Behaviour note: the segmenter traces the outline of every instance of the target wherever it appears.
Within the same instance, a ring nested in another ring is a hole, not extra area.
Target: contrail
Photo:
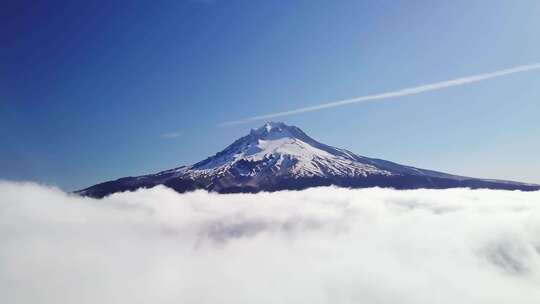
[[[540,63],[533,63],[535,64],[523,65],[514,67],[493,72],[454,79],[440,82],[383,93],[352,98],[330,102],[320,104],[286,111],[267,114],[255,116],[233,121],[223,122],[218,126],[228,126],[242,124],[260,120],[286,116],[302,113],[315,111],[352,104],[374,101],[391,98],[418,94],[431,91],[478,82],[485,80],[522,72],[533,70],[540,69]]]

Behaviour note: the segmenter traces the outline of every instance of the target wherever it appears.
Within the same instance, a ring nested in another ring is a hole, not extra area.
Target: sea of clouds
[[[376,188],[353,190],[329,187],[271,193],[221,195],[202,191],[180,194],[163,187],[116,194],[100,200],[75,196],[55,188],[29,183],[0,182],[0,303],[90,304],[131,303],[382,303],[540,303],[540,192],[453,189],[449,190],[418,190],[402,191]]]

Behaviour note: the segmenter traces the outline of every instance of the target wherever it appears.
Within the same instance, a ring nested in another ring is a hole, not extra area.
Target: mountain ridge
[[[321,143],[304,133],[300,128],[279,122],[268,122],[262,126],[252,130],[246,135],[238,139],[218,153],[192,165],[182,166],[152,174],[133,177],[126,177],[92,186],[75,192],[81,195],[100,198],[113,193],[153,187],[157,185],[164,185],[173,189],[180,193],[200,189],[222,193],[271,191],[286,190],[299,190],[316,186],[327,186],[331,185],[354,188],[372,187],[376,186],[400,189],[434,188],[436,189],[461,187],[518,190],[530,191],[540,189],[540,185],[501,180],[474,178],[398,164],[390,161],[358,155],[347,150],[334,147]]]

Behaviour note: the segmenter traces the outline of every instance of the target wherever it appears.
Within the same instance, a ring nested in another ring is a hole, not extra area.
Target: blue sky
[[[143,174],[191,163],[215,153],[263,121],[220,128],[222,122],[309,106],[325,102],[389,91],[540,62],[540,2],[536,1],[222,1],[209,1],[34,1],[10,1],[0,11],[0,179],[37,181],[73,190],[118,177]],[[531,71],[467,85],[374,103],[360,104],[289,116],[277,119],[298,126],[318,140],[363,155],[382,158],[406,164],[470,176],[509,179],[540,183],[540,71]]]

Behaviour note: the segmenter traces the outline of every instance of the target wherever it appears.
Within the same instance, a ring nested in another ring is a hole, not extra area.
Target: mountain
[[[223,193],[270,191],[285,190],[298,190],[316,186],[334,185],[343,187],[358,188],[378,186],[400,189],[465,187],[516,190],[540,190],[540,185],[498,180],[472,178],[402,165],[384,160],[360,156],[346,150],[329,146],[314,140],[297,127],[278,122],[269,122],[236,141],[217,154],[190,166],[183,166],[153,174],[134,177],[127,177],[98,184],[75,192],[81,195],[99,198],[117,192],[134,190],[140,188],[149,188],[159,185],[164,185],[180,192],[202,189]]]

